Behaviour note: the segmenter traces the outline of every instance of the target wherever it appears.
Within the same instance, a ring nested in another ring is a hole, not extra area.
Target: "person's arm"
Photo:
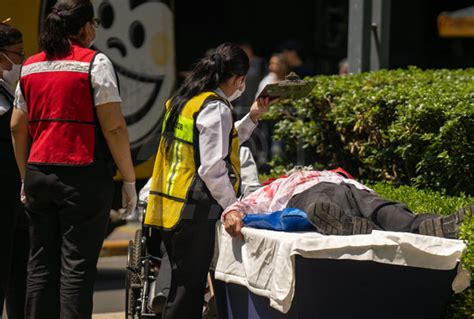
[[[263,213],[272,211],[271,207],[275,194],[277,194],[280,187],[283,182],[283,179],[279,179],[268,185],[267,185],[256,190],[243,199],[234,203],[225,209],[221,216],[221,221],[223,222],[225,230],[233,237],[241,236],[241,230],[244,225],[242,221],[243,217],[247,214]]]
[[[149,179],[143,188],[139,191],[139,200],[143,202],[148,202],[148,199],[150,191],[151,186],[152,178],[149,178]]]
[[[121,111],[121,103],[113,102],[96,106],[97,116],[103,133],[115,163],[117,166],[122,176],[124,182],[131,183],[135,183],[135,174],[131,154],[126,123]]]
[[[219,101],[215,101],[206,106],[199,114],[196,120],[196,126],[199,133],[200,165],[197,172],[208,188],[212,196],[219,204],[224,209],[238,200],[228,175],[228,170],[224,159],[228,156],[229,148],[229,139],[232,128],[232,117],[231,110],[223,103]]]
[[[94,99],[96,107],[96,111],[101,128],[114,160],[122,176],[124,182],[122,189],[122,205],[126,210],[127,215],[133,212],[137,203],[137,197],[135,185],[135,174],[133,164],[131,157],[127,126],[121,111],[121,100],[118,88],[118,83],[112,63],[104,54],[98,53],[91,67],[91,81],[94,93]]]
[[[113,102],[96,106],[96,113],[104,136],[115,163],[117,166],[122,176],[123,181],[122,194],[122,207],[127,209],[122,217],[124,217],[130,214],[135,210],[137,203],[137,195],[135,185],[135,175],[134,168],[131,156],[128,134],[126,123],[121,111],[121,105],[117,102]]]
[[[238,133],[240,142],[241,144],[248,140],[253,132],[258,123],[258,121],[264,113],[268,111],[269,106],[270,102],[269,98],[262,98],[255,101],[251,107],[250,112],[246,115],[240,120],[235,123],[235,127]]]
[[[241,188],[242,198],[244,198],[252,192],[261,187],[261,185],[258,176],[258,171],[256,163],[252,154],[249,148],[242,145],[240,149],[239,155],[241,166]]]
[[[27,113],[20,109],[16,107],[13,110],[10,124],[13,146],[14,151],[17,164],[20,174],[22,182],[25,177],[29,148],[28,116]]]
[[[21,88],[20,83],[18,83],[15,92],[14,108],[12,113],[12,117],[10,121],[10,126],[15,157],[20,174],[22,182],[24,181],[28,157],[29,155],[29,144],[30,140],[28,128],[28,116],[26,103]],[[21,197],[23,197],[23,189],[22,191]]]

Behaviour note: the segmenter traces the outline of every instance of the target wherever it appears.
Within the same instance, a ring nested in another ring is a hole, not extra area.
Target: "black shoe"
[[[153,298],[151,308],[154,313],[158,315],[160,315],[163,313],[167,300],[167,296],[161,292],[160,292],[155,296]]]
[[[474,211],[474,205],[462,208],[450,215],[442,217],[438,217],[431,219],[426,220],[421,222],[419,228],[419,234],[446,238],[457,239],[459,236],[459,230],[468,212],[473,213]]]
[[[306,213],[309,220],[315,227],[318,232],[325,235],[347,235],[366,234],[370,234],[375,227],[370,220],[360,217],[353,217],[345,214],[342,208],[335,204],[328,202],[315,202],[310,205]]]

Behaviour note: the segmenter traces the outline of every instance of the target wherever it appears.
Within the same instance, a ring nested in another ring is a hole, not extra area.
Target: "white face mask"
[[[3,79],[9,84],[12,89],[14,89],[20,77],[21,64],[17,64],[13,63],[9,57],[6,54],[2,53],[2,54],[12,65],[12,66],[11,70],[3,70]]]
[[[228,97],[228,100],[231,102],[235,100],[241,96],[245,90],[246,89],[246,85],[244,81],[243,81],[241,85],[239,87],[232,95]]]

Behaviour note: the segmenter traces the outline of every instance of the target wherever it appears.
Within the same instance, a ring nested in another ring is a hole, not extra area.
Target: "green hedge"
[[[437,192],[426,190],[419,190],[414,187],[405,186],[399,187],[395,187],[386,182],[381,182],[374,185],[368,185],[380,195],[385,198],[402,202],[415,212],[420,213],[432,212],[445,215],[449,214],[460,208],[474,203],[474,198],[463,195],[459,197],[454,197],[448,196],[443,192]],[[460,294],[455,295],[448,307],[445,319],[461,319],[474,318],[474,294],[472,286]],[[467,249],[462,259],[463,266],[471,273],[471,279],[474,272],[474,218],[471,211],[471,216],[467,218],[462,228],[460,237],[467,243]]]
[[[326,167],[342,166],[362,180],[390,180],[400,184],[416,185],[423,188],[446,189],[449,194],[474,194],[474,69],[462,70],[433,70],[423,71],[414,67],[407,70],[388,70],[345,76],[320,76],[308,79],[316,84],[309,98],[293,101],[285,101],[272,107],[267,118],[277,120],[274,138],[284,140],[286,158],[284,163],[317,164]]]

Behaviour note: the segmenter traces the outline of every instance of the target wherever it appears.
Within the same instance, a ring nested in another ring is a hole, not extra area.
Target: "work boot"
[[[473,213],[474,211],[474,204],[467,207],[463,207],[454,213],[447,216],[437,217],[420,222],[419,231],[420,234],[425,235],[448,238],[455,239],[459,238],[459,230],[468,212]]]
[[[349,216],[345,214],[343,209],[334,203],[326,202],[317,202],[310,204],[306,213],[309,220],[315,227],[318,232],[325,235],[347,235],[366,234],[370,234],[375,225],[369,220],[361,217]]]

